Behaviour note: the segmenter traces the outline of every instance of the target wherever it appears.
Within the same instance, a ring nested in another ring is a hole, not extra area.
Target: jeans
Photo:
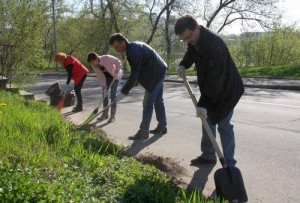
[[[235,144],[234,132],[233,128],[234,128],[233,124],[231,123],[231,119],[233,115],[233,111],[231,111],[225,118],[218,123],[217,122],[218,127],[218,131],[220,135],[221,142],[223,150],[224,157],[228,165],[235,165],[236,161],[234,160]],[[202,125],[202,130],[203,134],[201,142],[201,150],[203,154],[201,155],[209,159],[216,159],[215,151],[210,141],[206,131]],[[207,119],[208,123],[214,135],[215,138],[216,136],[216,125],[212,125],[208,117]]]
[[[166,118],[165,108],[163,98],[163,85],[164,79],[161,79],[152,92],[145,91],[145,93],[143,101],[143,114],[142,121],[140,125],[140,131],[147,133],[149,133],[150,122],[151,122],[153,111],[153,106],[156,114],[156,118],[158,122],[158,126],[157,127],[161,129],[165,129],[167,125]]]
[[[118,86],[119,82],[118,80],[115,80],[111,88],[110,93],[110,97],[111,101],[114,101],[116,97],[117,91]],[[111,76],[110,78],[106,78],[106,85],[108,89],[109,87],[110,86],[112,81],[113,81],[113,79]],[[108,106],[109,101],[108,96],[103,100],[103,105],[104,107]],[[116,102],[114,102],[111,107],[111,108],[115,110],[117,106]]]
[[[77,85],[74,85],[74,88],[77,99],[77,106],[82,106],[82,99],[81,90],[85,80],[87,76],[88,75],[84,75],[80,81]]]

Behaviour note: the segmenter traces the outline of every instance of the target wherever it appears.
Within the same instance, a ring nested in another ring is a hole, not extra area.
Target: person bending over
[[[128,61],[131,67],[131,72],[129,78],[126,83],[121,90],[121,93],[117,95],[117,100],[123,99],[125,95],[128,95],[130,90],[138,83],[145,88],[145,92],[143,102],[143,114],[141,123],[140,128],[136,134],[128,139],[149,139],[149,133],[156,134],[167,134],[167,124],[166,119],[165,106],[163,100],[163,85],[164,79],[166,74],[167,66],[163,59],[148,45],[142,42],[130,42],[120,33],[116,33],[111,36],[109,40],[110,45],[119,53],[125,53]],[[149,131],[150,124],[153,112],[153,107],[155,110],[156,116],[158,123],[157,127],[153,130]]]
[[[120,80],[121,80],[123,74],[122,67],[122,62],[117,58],[111,55],[102,55],[100,56],[93,52],[88,54],[88,63],[90,63],[99,81],[101,88],[102,86],[104,100],[103,101],[103,107],[104,107],[108,106],[108,102],[109,102],[107,93],[108,89],[111,85],[110,95],[111,103],[115,100],[117,92],[118,85]],[[115,116],[117,108],[117,105],[115,101],[111,107],[111,114],[109,119],[108,122],[114,122],[115,120]],[[106,109],[98,119],[100,121],[102,121],[109,118],[108,117],[109,109]]]
[[[69,55],[65,55],[67,54],[60,52],[56,54],[54,61],[64,67],[68,74],[67,80],[65,85],[67,90],[68,88],[69,90],[69,85],[72,78],[74,81],[74,88],[77,99],[77,105],[73,108],[72,112],[77,113],[75,112],[79,112],[83,110],[82,96],[81,91],[83,85],[89,71],[80,61],[73,56]]]

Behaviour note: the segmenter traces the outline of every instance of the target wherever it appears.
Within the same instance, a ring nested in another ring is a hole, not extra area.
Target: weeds
[[[1,114],[0,119],[0,202],[144,202],[164,202],[168,203],[177,202],[205,202],[199,195],[191,194],[189,195],[177,188],[171,180],[162,172],[149,165],[144,165],[132,158],[121,156],[122,149],[98,135],[84,131],[75,131],[71,124],[65,122],[57,110],[51,108],[43,103],[28,101],[16,95],[0,91]]]

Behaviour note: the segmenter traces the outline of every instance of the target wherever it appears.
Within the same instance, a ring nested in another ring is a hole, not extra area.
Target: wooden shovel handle
[[[224,160],[224,158],[223,154],[220,149],[217,143],[211,130],[207,121],[205,117],[200,116],[202,123],[213,146],[220,160]],[[195,96],[192,90],[188,80],[187,79],[185,73],[182,78],[190,96],[192,100],[195,107],[196,109],[197,105],[197,101]],[[223,166],[223,163],[222,164]]]

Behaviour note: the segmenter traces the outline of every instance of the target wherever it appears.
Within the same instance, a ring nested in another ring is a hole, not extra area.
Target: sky
[[[280,3],[280,4],[285,12],[283,12],[284,21],[288,22],[295,21],[299,21],[300,19],[299,4],[299,0],[284,0],[284,2]]]

